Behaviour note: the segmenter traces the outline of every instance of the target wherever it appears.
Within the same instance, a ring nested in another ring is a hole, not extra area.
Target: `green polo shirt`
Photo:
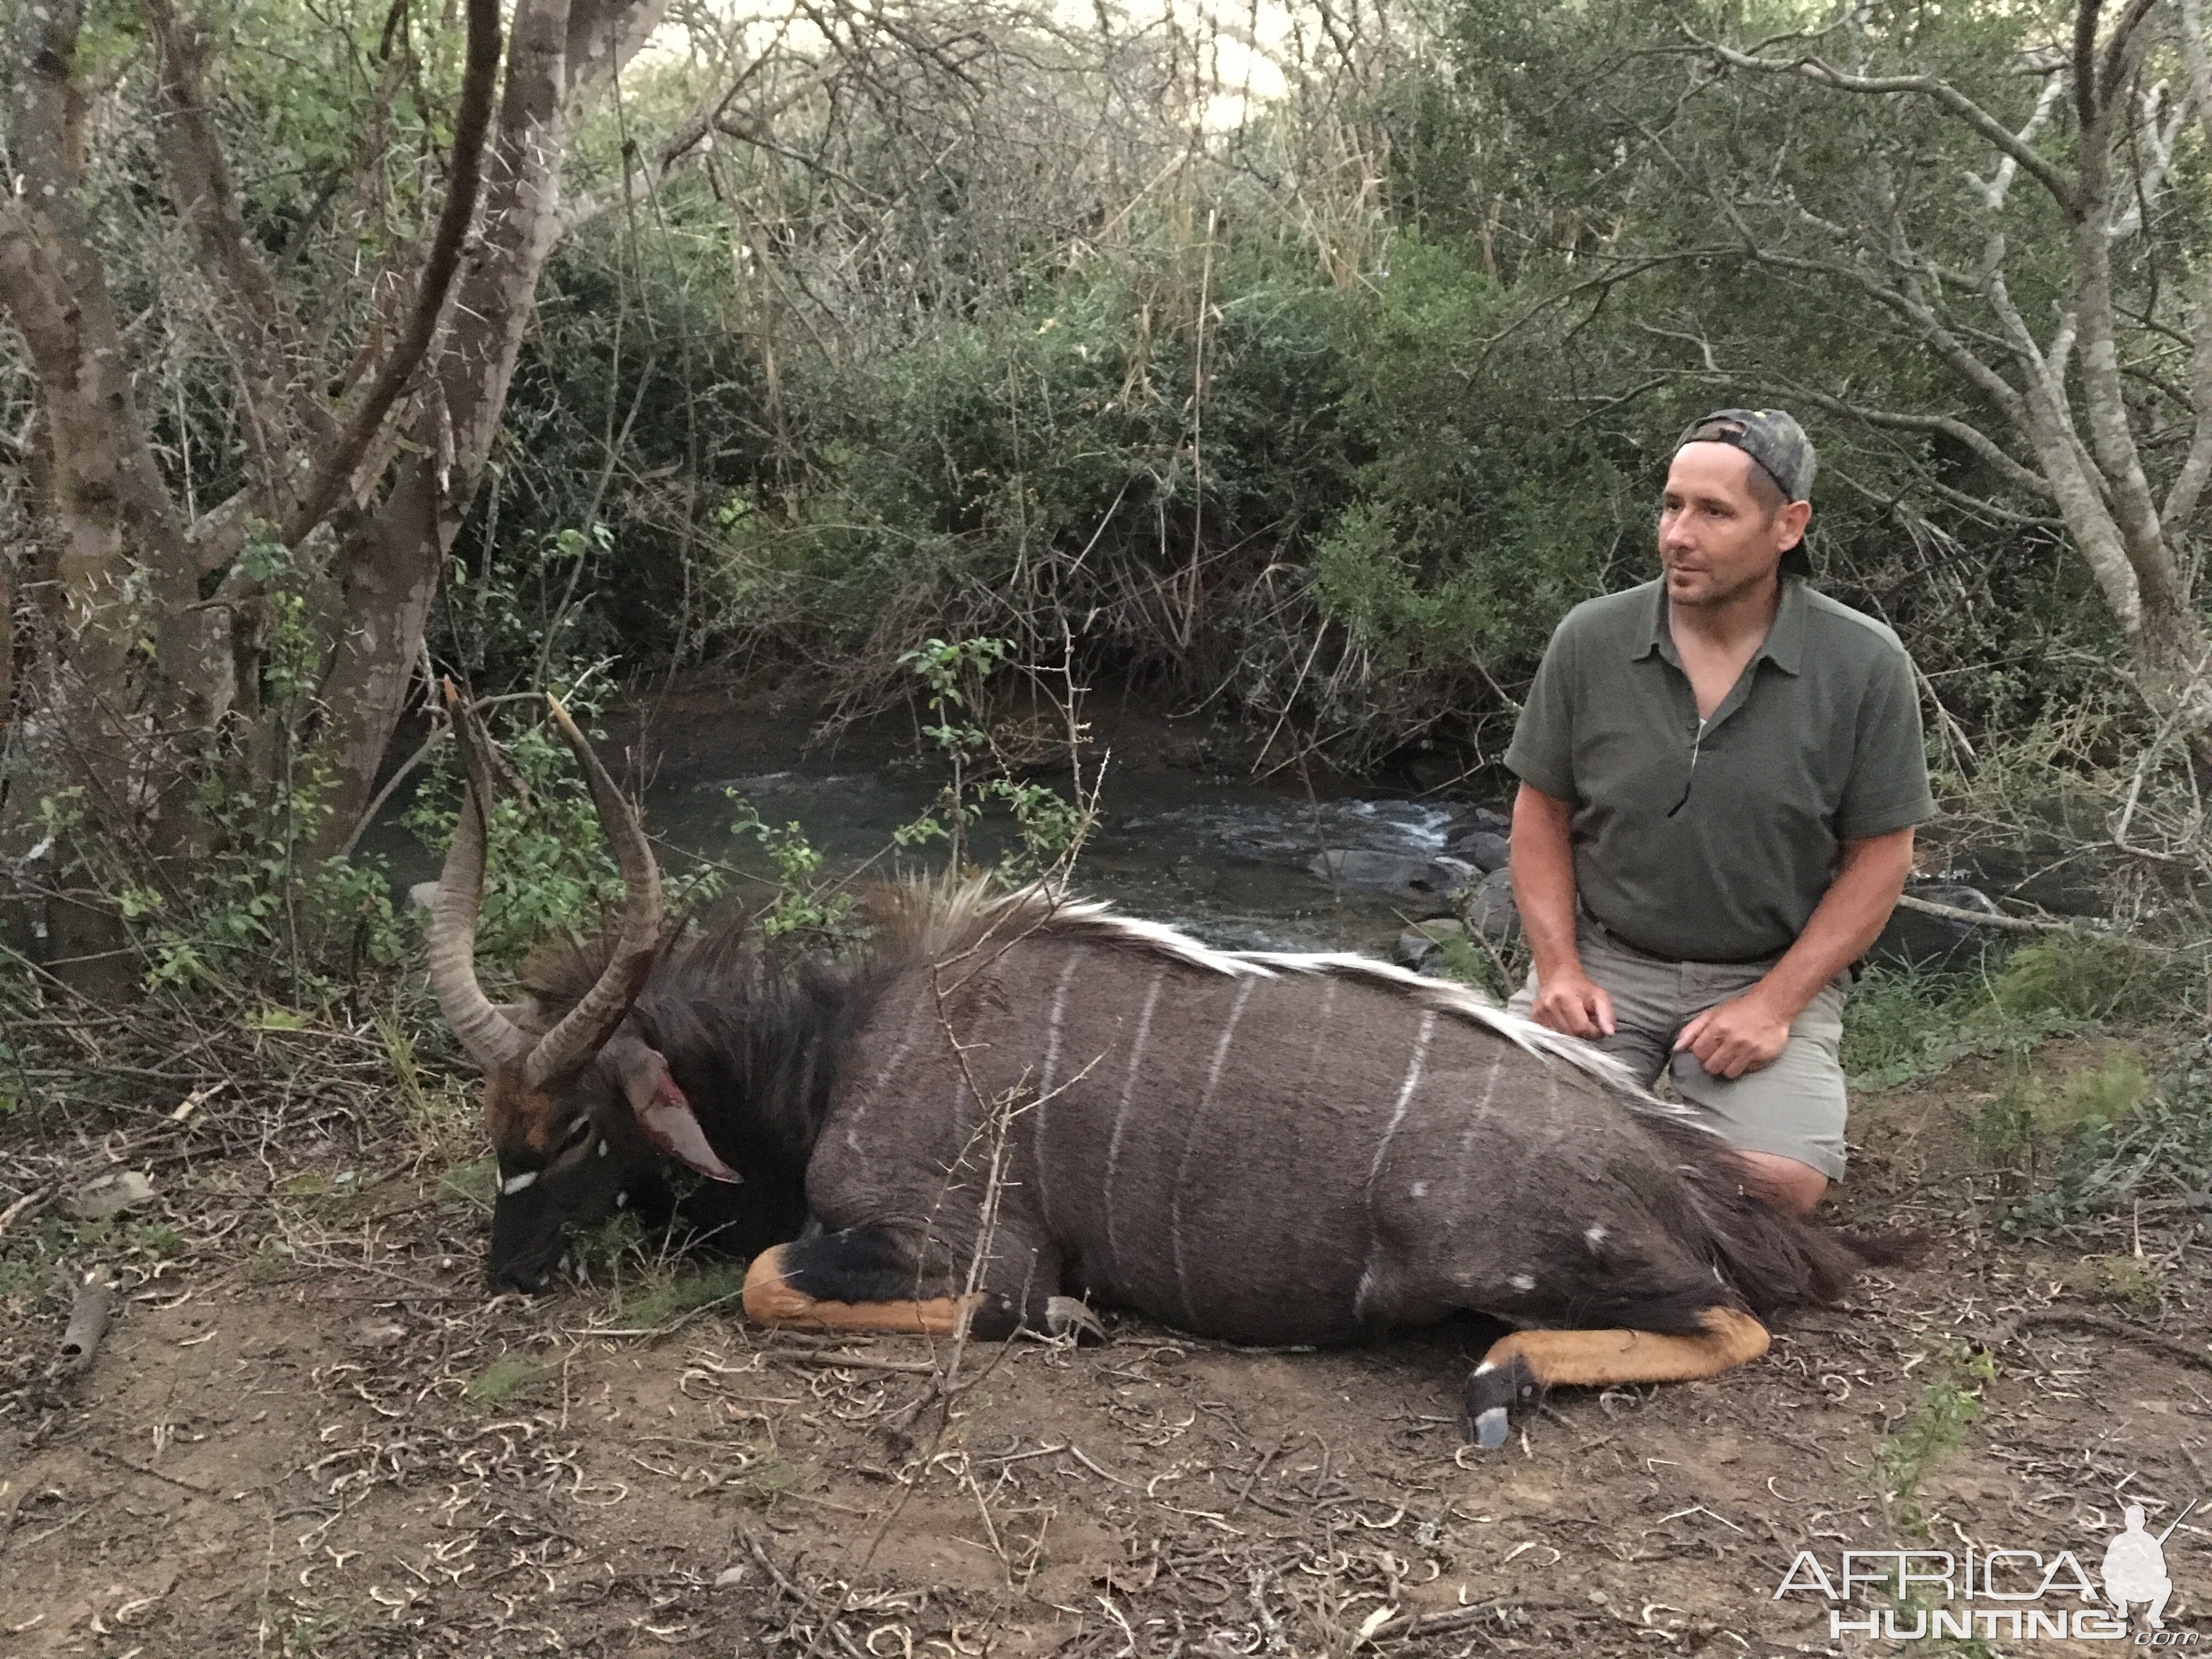
[[[1670,958],[1724,963],[1777,956],[1794,943],[1834,878],[1841,842],[1892,832],[1933,816],[1914,674],[1905,648],[1889,628],[1785,576],[1770,635],[1711,720],[1702,722],[1671,635],[1662,582],[1584,602],[1559,623],[1540,665],[1504,759],[1528,786],[1571,805],[1571,837],[1580,902],[1597,921],[1633,947]]]

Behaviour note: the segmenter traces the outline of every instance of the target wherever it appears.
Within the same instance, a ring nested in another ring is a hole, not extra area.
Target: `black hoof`
[[[1532,1405],[1542,1395],[1543,1389],[1522,1358],[1516,1354],[1499,1364],[1486,1360],[1469,1376],[1463,1389],[1462,1425],[1464,1437],[1486,1449],[1497,1449],[1504,1444],[1509,1431],[1510,1408]]]
[[[969,1316],[968,1333],[972,1340],[1004,1342],[1022,1334],[1056,1338],[1074,1335],[1079,1344],[1103,1342],[1104,1328],[1085,1304],[1074,1298],[1053,1296],[1025,1310],[1006,1295],[987,1292]]]
[[[1021,1311],[1010,1297],[996,1293],[986,1293],[981,1302],[974,1307],[969,1316],[968,1334],[970,1340],[977,1341],[1007,1341],[1024,1328]]]

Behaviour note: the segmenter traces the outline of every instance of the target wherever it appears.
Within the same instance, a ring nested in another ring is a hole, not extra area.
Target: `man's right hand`
[[[1546,976],[1540,972],[1538,992],[1529,1013],[1537,1024],[1568,1035],[1590,1039],[1613,1035],[1615,1029],[1614,1013],[1609,995],[1577,967]]]
[[[1571,805],[1522,782],[1517,793],[1513,812],[1510,867],[1517,906],[1536,966],[1537,994],[1529,1012],[1537,1024],[1565,1034],[1592,1039],[1614,1034],[1614,1013],[1609,996],[1584,974],[1577,948],[1577,904],[1571,840]]]

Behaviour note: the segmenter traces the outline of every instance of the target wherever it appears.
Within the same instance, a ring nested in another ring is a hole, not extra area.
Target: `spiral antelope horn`
[[[480,752],[473,740],[469,712],[449,678],[443,683],[443,696],[453,732],[464,752],[469,780],[451,845],[443,865],[428,930],[428,962],[430,981],[449,1027],[472,1058],[488,1072],[525,1061],[534,1041],[493,1004],[481,988],[473,968],[473,952],[486,856],[485,814],[490,797]]]
[[[599,981],[538,1042],[525,1060],[525,1081],[535,1088],[580,1071],[610,1038],[643,988],[657,955],[664,916],[659,869],[639,820],[561,702],[549,695],[548,702],[557,729],[578,759],[625,878],[627,897],[620,935]]]

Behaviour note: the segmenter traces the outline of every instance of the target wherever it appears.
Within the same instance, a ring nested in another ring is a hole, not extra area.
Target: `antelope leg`
[[[767,1326],[822,1332],[893,1333],[947,1336],[956,1334],[962,1321],[983,1298],[980,1293],[966,1297],[851,1302],[817,1299],[787,1283],[785,1274],[785,1245],[776,1245],[756,1257],[747,1273],[743,1296],[744,1312],[755,1322]]]
[[[1770,1343],[1765,1327],[1740,1310],[1716,1305],[1699,1316],[1706,1333],[1695,1336],[1667,1335],[1631,1329],[1514,1331],[1492,1345],[1466,1384],[1462,1419],[1470,1437],[1489,1449],[1504,1443],[1510,1406],[1531,1402],[1550,1388],[1564,1385],[1602,1386],[1634,1382],[1670,1382],[1709,1377],[1761,1356]]]

